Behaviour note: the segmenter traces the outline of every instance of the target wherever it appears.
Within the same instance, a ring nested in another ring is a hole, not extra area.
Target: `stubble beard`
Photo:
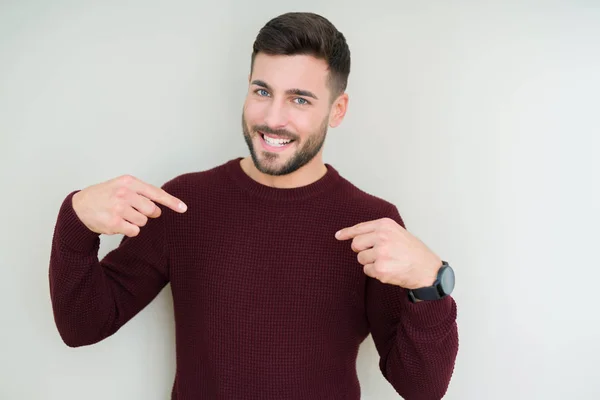
[[[253,126],[251,130],[246,121],[244,113],[242,113],[242,125],[244,138],[247,145],[254,164],[258,170],[265,174],[276,176],[286,175],[296,171],[310,162],[319,152],[324,144],[326,138],[328,127],[328,117],[326,117],[317,131],[302,141],[293,133],[286,130],[274,130],[265,125],[259,125]],[[279,135],[285,138],[289,138],[295,140],[292,145],[296,147],[295,151],[286,162],[280,165],[277,161],[282,158],[281,153],[271,152],[261,149],[259,149],[261,157],[259,158],[253,142],[254,138],[260,137],[258,131],[271,134]]]

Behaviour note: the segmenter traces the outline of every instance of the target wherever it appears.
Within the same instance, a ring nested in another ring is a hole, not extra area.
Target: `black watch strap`
[[[416,302],[416,300],[421,300],[425,301],[430,300],[438,300],[442,297],[438,290],[437,286],[432,286],[430,287],[425,287],[416,289],[408,290],[409,298],[412,302]]]
[[[439,272],[438,273],[438,277],[432,286],[419,288],[408,290],[408,296],[410,301],[414,303],[418,300],[426,301],[433,300],[438,300],[442,298],[446,295],[442,289],[440,283],[440,275],[439,275],[443,268],[450,266],[446,261],[443,261]]]

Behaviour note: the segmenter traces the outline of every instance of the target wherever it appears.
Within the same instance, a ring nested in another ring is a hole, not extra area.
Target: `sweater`
[[[78,218],[72,207],[73,190],[60,206],[53,235],[49,268],[49,284],[54,320],[63,342],[70,347],[91,345],[109,337],[146,307],[168,283],[171,287],[174,308],[176,369],[171,400],[225,399],[230,400],[277,400],[360,399],[361,390],[355,367],[360,344],[371,334],[379,356],[378,369],[404,400],[441,399],[449,386],[458,349],[455,300],[450,296],[431,302],[410,303],[405,289],[370,278],[364,272],[349,241],[338,241],[334,235],[339,229],[386,216],[405,226],[396,206],[357,188],[328,163],[325,176],[306,186],[283,189],[262,185],[248,176],[241,167],[239,157],[210,169],[180,174],[160,187],[188,204],[188,211],[180,214],[160,205],[163,215],[149,220],[136,237],[123,237],[118,246],[99,261],[100,235],[89,230]]]

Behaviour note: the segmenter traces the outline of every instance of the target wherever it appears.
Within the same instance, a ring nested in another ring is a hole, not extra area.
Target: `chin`
[[[294,171],[289,169],[289,157],[286,157],[279,154],[275,154],[271,153],[261,152],[261,155],[257,157],[252,156],[255,167],[261,172],[268,175],[277,176],[285,175]]]

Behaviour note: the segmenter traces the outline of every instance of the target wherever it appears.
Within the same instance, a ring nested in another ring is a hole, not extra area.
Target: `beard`
[[[298,135],[284,129],[280,129],[274,130],[265,125],[255,125],[250,128],[247,123],[244,113],[242,113],[242,125],[244,138],[255,166],[260,171],[265,174],[276,176],[286,175],[294,172],[310,162],[319,152],[324,144],[327,132],[328,122],[329,117],[325,118],[318,130],[310,135],[301,142]],[[294,144],[297,149],[287,161],[282,164],[276,162],[282,158],[280,153],[261,151],[261,157],[258,157],[257,152],[254,146],[253,139],[260,136],[259,131],[265,133],[282,136],[280,137],[294,140]]]

